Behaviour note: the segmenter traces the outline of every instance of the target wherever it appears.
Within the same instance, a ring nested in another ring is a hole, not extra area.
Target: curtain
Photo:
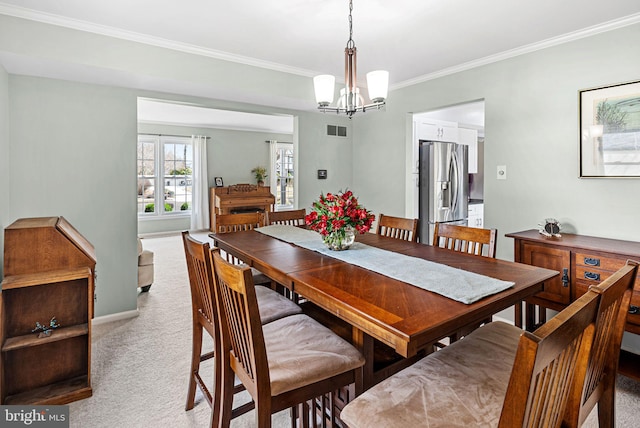
[[[269,175],[270,173],[270,190],[272,194],[276,194],[274,193],[277,192],[277,173],[276,169],[277,153],[277,140],[269,140],[270,148],[270,170]]]
[[[203,136],[192,136],[193,154],[194,161],[193,163],[192,198],[191,221],[190,230],[208,230],[209,228],[208,176],[207,161],[207,152],[206,147],[207,137]]]

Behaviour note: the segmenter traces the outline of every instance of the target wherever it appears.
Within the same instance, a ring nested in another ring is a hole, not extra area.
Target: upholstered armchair
[[[138,258],[138,282],[137,287],[140,287],[142,292],[148,292],[153,282],[154,276],[154,253],[151,251],[143,249],[142,241],[139,237],[137,240]]]

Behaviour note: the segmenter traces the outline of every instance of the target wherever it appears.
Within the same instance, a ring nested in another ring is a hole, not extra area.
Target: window
[[[190,214],[192,199],[192,183],[193,151],[191,139],[186,137],[177,137],[146,135],[139,135],[137,149],[137,209],[139,217],[154,217],[171,215]],[[159,193],[156,189],[162,189]]]
[[[294,147],[292,143],[275,143],[275,147],[274,160],[272,166],[272,177],[275,177],[275,183],[272,182],[272,186],[275,184],[275,188],[271,190],[275,197],[275,209],[280,210],[293,209],[295,205],[294,196]]]

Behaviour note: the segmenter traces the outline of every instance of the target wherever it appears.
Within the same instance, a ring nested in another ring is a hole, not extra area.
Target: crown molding
[[[610,21],[590,27],[538,42],[534,43],[469,62],[401,82],[390,86],[389,90],[394,90],[399,89],[449,75],[508,59],[529,53],[559,45],[610,31],[632,25],[640,22],[640,12],[626,17]]]
[[[314,77],[318,72],[234,54],[138,33],[92,23],[12,5],[0,2],[0,14],[96,34],[202,56],[307,77]],[[640,12],[629,16],[614,20],[545,40],[461,64],[391,85],[389,90],[399,89],[475,68],[580,39],[632,25],[640,22]]]
[[[256,67],[308,77],[312,77],[318,74],[317,72],[234,54],[161,38],[84,21],[29,9],[0,2],[0,14],[43,23],[101,35],[149,45],[222,60]]]

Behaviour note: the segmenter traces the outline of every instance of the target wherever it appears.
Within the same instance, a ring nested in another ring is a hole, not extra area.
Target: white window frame
[[[174,200],[172,211],[165,211],[165,201],[166,199],[164,190],[168,180],[176,180],[181,178],[175,176],[165,175],[164,169],[165,157],[165,152],[164,148],[166,144],[183,144],[191,147],[191,155],[190,164],[186,162],[189,167],[193,170],[193,148],[192,139],[188,137],[156,135],[139,134],[137,143],[150,143],[154,144],[154,168],[155,174],[146,176],[145,178],[153,181],[154,189],[162,188],[164,192],[154,192],[153,202],[154,204],[154,212],[138,211],[138,218],[142,220],[163,219],[191,216],[192,200],[193,194],[188,198],[189,208],[186,210],[180,210],[181,201]],[[141,176],[137,175],[138,182],[140,182]],[[193,181],[193,174],[190,174],[191,182]],[[141,202],[137,199],[137,206]],[[188,184],[188,179],[185,175],[185,179]]]
[[[288,210],[295,209],[296,205],[295,178],[295,158],[294,143],[272,142],[271,155],[271,163],[270,167],[271,181],[270,180],[271,193],[276,196],[276,202],[274,206],[275,211]],[[277,166],[278,152],[285,150],[291,150],[291,170],[293,175],[291,176],[292,182],[292,199],[291,204],[278,204],[278,199],[280,195],[280,190],[277,186]]]

